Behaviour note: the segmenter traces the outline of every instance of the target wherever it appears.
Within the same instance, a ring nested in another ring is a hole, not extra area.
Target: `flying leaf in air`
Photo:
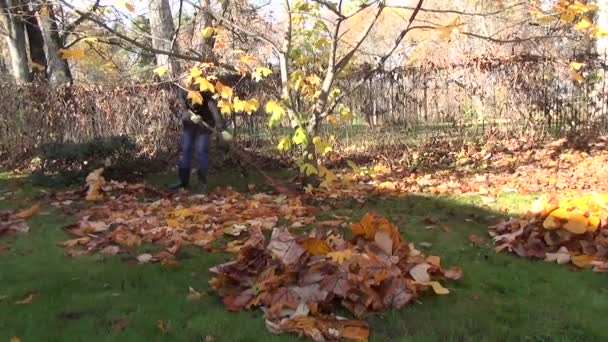
[[[202,36],[205,38],[211,38],[215,35],[216,31],[213,27],[205,27],[201,32]]]
[[[189,91],[187,95],[187,99],[190,99],[192,103],[193,104],[197,104],[202,105],[203,103],[203,98],[201,94],[197,91]]]
[[[240,61],[248,65],[250,65],[254,63],[257,63],[258,61],[256,57],[251,55],[244,55],[240,57]]]
[[[130,12],[134,13],[135,11],[135,7],[131,2],[125,1],[120,1],[118,4],[119,6],[124,8],[128,10]]]
[[[74,48],[70,49],[60,49],[59,52],[61,56],[62,59],[66,59],[79,60],[84,58],[85,54],[85,53],[84,49],[79,49]]]
[[[161,77],[167,73],[168,72],[168,68],[165,66],[161,66],[156,68],[152,72],[160,77]]]

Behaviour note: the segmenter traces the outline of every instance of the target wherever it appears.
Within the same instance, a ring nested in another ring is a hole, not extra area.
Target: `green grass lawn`
[[[90,256],[76,259],[65,257],[58,243],[69,238],[61,229],[73,221],[56,210],[47,208],[30,220],[31,232],[25,235],[1,237],[0,244],[12,248],[0,254],[0,340],[7,341],[14,335],[26,341],[203,341],[210,335],[217,341],[291,341],[297,338],[290,335],[273,336],[265,328],[261,311],[233,313],[227,312],[207,283],[210,278],[208,268],[229,258],[227,254],[212,254],[193,248],[181,252],[181,269],[164,268],[157,264],[139,265],[119,257]],[[527,206],[534,196],[503,195],[489,208],[483,208],[477,197],[452,198],[415,195],[401,199],[368,201],[365,205],[345,204],[323,214],[347,214],[356,219],[372,208],[398,224],[404,237],[417,243],[430,242],[431,248],[420,248],[427,253],[441,256],[443,265],[461,265],[466,273],[463,280],[444,283],[451,291],[450,295],[422,297],[419,302],[401,309],[370,316],[371,341],[607,341],[608,334],[601,320],[608,310],[608,277],[588,271],[575,271],[569,267],[530,261],[506,254],[496,255],[489,244],[480,248],[467,240],[470,233],[485,237],[487,225],[498,220],[506,212],[517,213]],[[0,209],[24,207],[33,201],[42,189],[30,186],[27,180],[0,173],[0,198],[9,191],[16,192],[11,200],[0,203]],[[228,175],[214,178],[242,186],[251,181]],[[189,286],[208,295],[197,301],[187,301]],[[33,292],[38,294],[29,305],[14,304]],[[169,332],[163,336],[157,326],[159,319],[168,322]],[[169,178],[157,177],[155,182],[164,183]]]

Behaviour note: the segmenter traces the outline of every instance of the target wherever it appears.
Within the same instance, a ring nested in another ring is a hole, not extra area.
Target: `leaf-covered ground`
[[[28,220],[30,231],[25,234],[7,234],[0,238],[0,341],[18,336],[24,341],[113,341],[117,340],[244,341],[292,341],[292,335],[272,335],[265,328],[259,311],[228,312],[208,284],[212,275],[207,269],[231,258],[228,254],[203,252],[200,248],[184,247],[178,255],[179,267],[163,267],[158,264],[138,264],[129,257],[92,255],[68,259],[58,244],[70,238],[63,228],[75,219],[53,208],[43,206],[42,211]],[[458,197],[410,195],[395,199],[369,200],[362,204],[355,201],[322,212],[320,219],[331,219],[334,214],[358,219],[371,209],[391,219],[403,236],[417,244],[427,254],[441,255],[443,264],[461,266],[466,273],[463,279],[449,284],[450,295],[422,297],[416,304],[369,317],[372,341],[470,340],[595,341],[608,339],[608,331],[596,320],[608,310],[608,284],[604,275],[542,262],[533,262],[507,254],[495,254],[487,235],[487,226],[497,221],[505,212],[518,213],[528,207],[536,196],[499,192],[491,203],[476,195]],[[4,173],[0,178],[0,209],[31,207],[43,189],[30,186],[27,178],[17,179]],[[249,181],[223,174],[222,180],[246,188]],[[154,253],[159,247],[143,244],[137,252]]]

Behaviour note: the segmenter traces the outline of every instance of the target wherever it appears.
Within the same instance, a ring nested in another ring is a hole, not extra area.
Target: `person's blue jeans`
[[[190,174],[192,166],[192,161],[194,153],[196,152],[198,157],[198,176],[200,184],[206,184],[209,165],[209,134],[196,125],[184,124],[182,134],[180,159],[178,164],[180,180],[183,186],[187,186],[189,182]]]

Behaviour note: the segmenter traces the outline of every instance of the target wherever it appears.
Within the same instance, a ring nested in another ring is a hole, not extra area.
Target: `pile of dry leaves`
[[[608,182],[604,182],[608,175],[608,138],[598,138],[587,142],[582,147],[566,139],[557,140],[542,146],[533,146],[525,140],[518,139],[491,144],[480,145],[474,143],[466,144],[458,148],[441,141],[433,145],[424,145],[425,150],[412,152],[416,158],[430,165],[413,172],[407,165],[382,163],[367,167],[360,167],[349,162],[351,170],[345,173],[337,175],[340,182],[335,182],[335,188],[321,195],[332,198],[354,198],[362,200],[371,194],[386,196],[404,196],[413,192],[426,192],[438,194],[475,194],[492,198],[499,192],[531,193],[575,190],[586,191],[591,188],[597,191],[608,191]],[[443,161],[448,155],[450,162],[434,165],[433,160]]]
[[[262,193],[252,194],[239,193],[229,189],[220,189],[208,195],[172,194],[159,192],[140,184],[128,184],[113,182],[104,182],[100,172],[94,172],[87,180],[89,184],[87,199],[96,202],[93,206],[77,212],[77,224],[68,227],[68,232],[78,237],[62,243],[67,248],[66,255],[77,256],[97,251],[103,254],[112,255],[122,252],[129,253],[131,249],[144,243],[153,243],[163,246],[164,250],[155,255],[144,254],[136,257],[141,262],[156,261],[174,258],[180,247],[186,245],[195,245],[211,250],[213,242],[223,236],[236,238],[225,246],[223,250],[237,252],[247,238],[247,230],[253,227],[263,230],[270,230],[276,226],[280,220],[295,226],[302,226],[315,220],[312,207],[304,205],[299,197],[274,196]]]
[[[335,339],[366,340],[369,336],[369,327],[365,321],[359,320],[369,313],[403,307],[431,288],[437,295],[450,293],[439,283],[440,279],[460,279],[463,271],[457,267],[445,270],[441,268],[439,256],[425,256],[410,243],[402,239],[396,227],[384,218],[368,213],[359,222],[350,226],[354,237],[350,240],[345,240],[341,233],[331,230],[314,230],[306,235],[294,235],[284,228],[275,228],[268,244],[258,227],[250,227],[250,238],[234,260],[210,269],[217,275],[210,282],[222,298],[223,302],[229,310],[239,310],[260,307],[265,314],[267,328],[274,333],[290,332],[309,337],[318,341]],[[358,319],[351,320],[338,317],[334,314],[345,308]]]
[[[507,250],[523,257],[546,259],[545,261],[566,264],[571,263],[582,268],[592,268],[597,272],[608,272],[608,194],[590,194],[574,197],[550,197],[546,196],[536,201],[531,209],[521,218],[514,218],[491,227],[490,233],[497,245],[497,252]]]

